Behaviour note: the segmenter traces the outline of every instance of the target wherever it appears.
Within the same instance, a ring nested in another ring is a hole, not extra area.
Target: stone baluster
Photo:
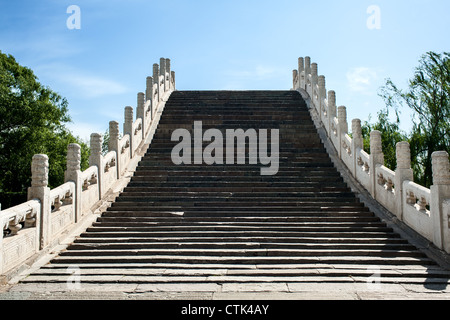
[[[142,139],[145,139],[145,135],[146,129],[147,131],[146,125],[145,104],[145,96],[143,92],[139,92],[137,95],[137,106],[136,115],[137,119],[142,119],[142,123],[141,128],[142,128],[141,132],[142,136]]]
[[[90,137],[90,149],[91,151],[89,159],[89,166],[97,166],[98,170],[98,182],[99,194],[100,200],[106,191],[107,190],[103,190],[104,185],[103,182],[103,172],[104,174],[103,166],[102,145],[103,139],[102,135],[97,133],[93,133]]]
[[[377,166],[384,165],[384,155],[382,149],[382,136],[380,131],[375,130],[370,133],[370,160],[369,167],[370,165],[369,172],[371,181],[370,186],[371,190],[370,191],[373,198],[376,199],[376,186],[377,182],[376,175],[376,170]]]
[[[411,156],[410,147],[409,143],[404,141],[397,143],[396,148],[396,158],[397,166],[395,171],[394,188],[395,195],[396,201],[396,210],[395,214],[399,220],[403,220],[403,185],[404,181],[413,181],[413,171],[411,167]]]
[[[125,114],[124,119],[125,117],[124,128],[124,135],[129,134],[130,138],[130,157],[131,159],[134,155],[134,144],[133,119],[133,109],[130,105],[125,108]]]
[[[120,137],[119,124],[117,121],[110,121],[109,126],[109,133],[108,150],[111,151],[115,151],[117,159],[116,163],[117,177],[120,178],[121,174],[121,169],[122,171],[120,158],[121,156],[121,151],[119,148]]]
[[[433,185],[430,187],[431,191],[431,195],[430,208],[433,227],[433,243],[439,248],[444,250],[448,253],[450,253],[450,243],[449,216],[444,215],[443,204],[444,201],[450,199],[450,169],[449,154],[444,151],[439,151],[432,154]]]
[[[352,122],[352,146],[351,146],[353,161],[352,173],[354,177],[356,177],[356,173],[357,163],[358,163],[357,158],[358,150],[362,150],[364,147],[363,137],[362,133],[361,120],[359,119],[353,119]]]
[[[28,200],[36,199],[40,201],[41,207],[41,214],[36,220],[36,227],[39,231],[39,241],[37,241],[40,249],[45,248],[50,242],[51,230],[50,232],[51,224],[50,216],[51,212],[50,189],[48,185],[49,160],[47,155],[41,154],[33,155],[31,168],[32,176],[31,187],[28,188],[28,195],[27,193]]]
[[[81,209],[82,193],[82,185],[83,183],[81,175],[81,148],[79,144],[74,143],[68,145],[67,156],[67,168],[65,172],[65,183],[70,181],[75,183],[75,191],[73,196],[73,200],[75,205],[75,210],[74,219],[75,223],[81,219],[82,213]]]

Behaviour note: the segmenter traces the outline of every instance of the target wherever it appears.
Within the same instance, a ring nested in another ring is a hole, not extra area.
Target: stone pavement
[[[67,284],[49,283],[45,284],[39,283],[18,284],[0,287],[0,300],[450,300],[450,288],[441,285],[381,284],[377,287],[362,283],[318,283],[277,283],[217,284],[212,283],[200,284],[143,284],[81,284],[80,289],[68,290]]]

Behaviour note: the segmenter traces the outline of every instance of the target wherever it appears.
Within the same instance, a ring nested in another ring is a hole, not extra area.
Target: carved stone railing
[[[293,71],[293,90],[299,91],[305,99],[312,113],[326,133],[337,154],[352,175],[370,194],[373,198],[403,222],[440,249],[450,254],[450,171],[449,156],[447,152],[436,152],[432,154],[433,178],[433,184],[429,190],[413,182],[413,173],[411,167],[410,145],[406,142],[399,142],[396,147],[397,167],[394,171],[384,166],[384,157],[381,142],[381,134],[378,130],[370,133],[370,154],[363,150],[363,140],[360,120],[355,118],[352,122],[352,132],[350,137],[345,106],[336,107],[336,95],[334,91],[326,91],[325,76],[318,76],[318,65],[308,57],[298,59],[298,69]]]
[[[103,136],[97,133],[91,134],[90,147],[89,168],[82,172],[80,167],[81,159],[81,147],[77,144],[69,144],[67,154],[67,165],[64,184],[53,189],[48,188],[48,157],[44,155],[34,155],[32,163],[32,183],[28,191],[28,202],[0,211],[0,225],[2,229],[0,236],[0,282],[11,277],[26,261],[33,261],[43,252],[56,244],[71,230],[89,217],[103,203],[115,184],[123,180],[127,171],[133,171],[137,163],[137,157],[141,157],[146,141],[155,130],[159,117],[153,117],[157,112],[161,112],[169,96],[175,89],[175,73],[170,70],[170,59],[161,58],[161,68],[157,63],[153,65],[154,77],[147,77],[145,94],[139,91],[136,109],[136,119],[133,118],[133,108],[128,105],[125,109],[124,136],[120,139],[119,123],[115,121],[109,122],[109,131],[108,152],[103,156],[102,151]],[[158,80],[153,84],[153,78]]]

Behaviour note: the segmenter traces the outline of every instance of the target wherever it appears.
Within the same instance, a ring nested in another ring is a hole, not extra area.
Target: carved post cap
[[[326,82],[325,77],[326,76],[322,75],[318,77],[318,85],[321,87],[325,88]]]
[[[340,123],[348,122],[347,121],[347,116],[346,107],[344,106],[339,106],[338,109],[338,119]]]
[[[432,157],[433,185],[450,185],[450,171],[449,154],[445,151],[433,152]]]
[[[160,75],[161,75],[165,76],[166,66],[166,59],[162,57],[160,59]]]
[[[298,58],[298,70],[300,74],[303,70],[304,71],[305,66],[304,65],[304,59],[305,58],[302,57]]]
[[[139,92],[137,95],[137,108],[143,115],[143,111],[145,102],[145,94],[143,92]],[[141,115],[137,114],[139,115],[137,116],[143,116]],[[143,110],[140,110],[141,109]]]
[[[158,83],[159,75],[159,65],[155,63],[154,65],[153,63],[153,78],[155,83]]]
[[[305,68],[310,68],[311,66],[311,58],[308,56],[306,56],[305,59]]]
[[[410,145],[407,141],[403,141],[396,144],[396,153],[397,165],[397,169],[410,169],[411,167],[411,158]]]
[[[375,130],[370,133],[370,153],[373,154],[378,154],[382,153],[382,135],[380,131],[376,130]]]
[[[119,123],[116,121],[110,121],[109,124],[109,131],[110,139],[118,139],[120,134],[119,127]]]
[[[103,137],[101,134],[97,133],[92,133],[90,137],[90,144],[91,154],[101,154],[102,150],[102,147]]]
[[[32,172],[32,177],[31,186],[34,187],[47,187],[48,185],[49,162],[49,159],[47,155],[43,154],[38,154],[33,156],[32,160],[32,164],[31,168]]]
[[[328,92],[328,106],[335,106],[336,104],[336,95],[335,91],[331,90],[329,91]]]
[[[318,74],[318,64],[316,63],[312,63],[311,66],[311,74],[315,76],[319,75]]]
[[[165,59],[165,64],[166,72],[170,74],[171,72],[171,60],[168,58]]]
[[[362,133],[361,120],[359,119],[353,119],[352,122],[352,132],[353,136],[358,136],[356,137],[362,138]]]
[[[131,106],[127,106],[126,108],[125,106],[125,122],[129,122],[131,121],[132,123],[133,119],[133,108]]]
[[[73,143],[68,145],[67,156],[67,171],[71,171],[71,172],[80,170],[81,168],[81,147],[79,144]]]

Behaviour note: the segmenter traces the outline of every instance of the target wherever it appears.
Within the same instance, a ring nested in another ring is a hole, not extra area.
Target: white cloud
[[[353,68],[348,71],[346,75],[349,87],[351,91],[367,94],[371,94],[374,92],[372,87],[373,83],[378,77],[377,71],[373,69],[366,67],[359,67],[357,68]]]
[[[42,65],[37,68],[38,74],[44,75],[49,78],[51,78],[68,88],[69,91],[78,96],[89,99],[96,98],[108,95],[116,95],[128,92],[128,88],[122,84],[109,78],[90,74],[86,72],[74,69],[73,67],[57,63],[52,64]]]
[[[107,95],[111,95],[120,94],[127,92],[127,88],[123,85],[119,83],[112,80],[95,76],[79,74],[72,74],[64,77],[60,80],[76,88],[81,94],[87,98],[95,98]]]
[[[277,69],[269,66],[265,66],[259,65],[251,69],[237,70],[227,70],[225,74],[230,77],[237,78],[252,78],[256,80],[261,80],[269,78],[278,75]]]
[[[99,125],[85,122],[76,121],[76,123],[71,123],[67,124],[67,128],[72,132],[74,136],[77,136],[87,143],[89,143],[91,134],[94,133],[98,133],[102,134],[107,130],[101,127],[103,126]]]

